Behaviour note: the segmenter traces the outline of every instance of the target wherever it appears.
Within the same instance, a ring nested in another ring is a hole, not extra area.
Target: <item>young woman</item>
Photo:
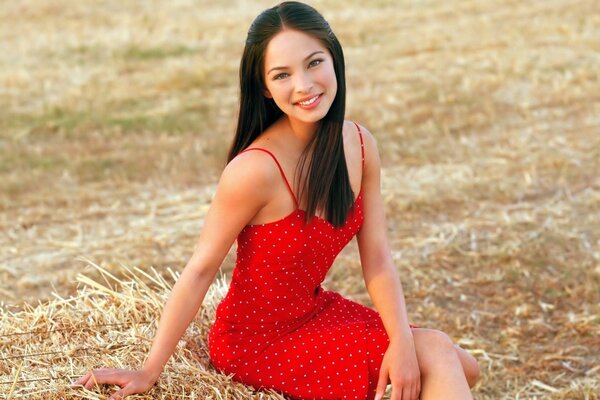
[[[197,312],[223,260],[236,238],[238,243],[236,263],[228,293],[217,308],[216,319],[208,338],[209,353],[215,369],[255,388],[272,388],[293,399],[380,399],[389,383],[392,387],[392,399],[472,399],[470,389],[479,374],[477,361],[440,331],[415,327],[409,324],[401,284],[390,254],[380,183],[380,160],[375,139],[365,127],[345,120],[345,67],[342,49],[330,26],[316,10],[302,3],[284,2],[261,13],[250,27],[240,67],[241,101],[236,134],[195,251],[168,299],[149,356],[141,370],[101,369],[89,372],[75,383],[91,388],[95,382],[122,386],[114,398],[147,391],[156,381],[179,340]],[[377,310],[361,305],[320,286],[336,256],[355,235],[357,239],[366,287]]]

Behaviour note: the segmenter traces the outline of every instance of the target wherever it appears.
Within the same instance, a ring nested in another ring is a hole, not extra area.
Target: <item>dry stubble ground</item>
[[[411,320],[418,325],[442,329],[478,357],[484,374],[474,394],[477,399],[597,399],[600,388],[600,9],[598,1],[476,1],[314,1],[341,39],[347,60],[348,118],[368,126],[380,144],[389,235],[406,294]],[[135,367],[145,356],[155,325],[140,329],[146,317],[155,321],[168,288],[139,273],[137,282],[120,263],[149,271],[152,265],[165,280],[174,279],[166,267],[180,270],[190,256],[217,181],[234,128],[237,100],[237,68],[247,26],[269,2],[143,1],[76,2],[68,0],[4,2],[0,5],[0,296],[0,394],[15,397],[65,398],[75,394],[65,387],[67,378],[104,363]],[[214,305],[225,288],[217,286],[187,338],[169,373],[148,397],[215,396],[215,387],[235,398],[247,398],[252,392],[212,373],[203,352],[205,330]],[[337,259],[324,285],[369,306],[354,241]],[[78,273],[103,283],[100,272],[78,256],[84,256],[121,280],[115,293],[98,287]],[[226,277],[230,274],[235,255],[233,247],[222,268]],[[16,332],[65,329],[39,335],[15,335]],[[50,301],[34,310],[23,304]],[[58,299],[72,295],[81,296],[69,302]],[[195,342],[195,353],[184,353]],[[153,289],[143,292],[144,281]]]

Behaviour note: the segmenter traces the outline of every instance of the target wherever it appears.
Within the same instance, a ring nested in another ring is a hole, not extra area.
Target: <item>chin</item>
[[[304,124],[313,124],[317,123],[322,120],[324,116],[318,116],[320,117],[308,118],[293,118],[298,122],[300,122]]]
[[[307,114],[303,114],[302,111],[298,113],[292,114],[294,118],[300,121],[307,123],[314,123],[319,121],[323,119],[327,114],[329,112],[330,106],[327,107],[327,108],[318,112],[312,112]]]

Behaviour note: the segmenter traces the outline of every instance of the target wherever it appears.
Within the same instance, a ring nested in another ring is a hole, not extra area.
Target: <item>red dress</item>
[[[361,189],[342,227],[338,228],[316,215],[307,225],[303,224],[304,210],[298,209],[298,203],[281,167],[274,155],[266,149],[248,148],[244,151],[261,150],[271,155],[277,164],[295,202],[295,211],[279,220],[262,224],[248,225],[239,233],[236,263],[228,292],[217,307],[215,321],[209,332],[208,341],[209,354],[214,367],[223,374],[234,374],[233,379],[254,387],[274,389],[290,399],[370,399],[374,397],[381,361],[390,341],[378,313],[373,309],[347,299],[336,292],[325,290],[321,285],[336,256],[359,231],[363,220]],[[362,135],[357,124],[361,143],[362,163],[364,171],[364,147]]]

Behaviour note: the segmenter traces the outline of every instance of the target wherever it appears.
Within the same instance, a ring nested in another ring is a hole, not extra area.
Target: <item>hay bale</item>
[[[76,295],[64,299],[55,294],[54,299],[34,307],[28,304],[24,310],[16,313],[0,309],[0,398],[55,399],[73,398],[102,399],[119,388],[105,385],[88,390],[70,388],[71,383],[90,369],[105,367],[110,368],[141,368],[150,348],[162,308],[179,273],[169,269],[170,279],[165,278],[152,268],[152,274],[122,265],[122,273],[128,279],[119,279],[107,270],[88,260],[103,278],[95,280],[81,274],[76,278],[81,285]],[[210,362],[206,346],[208,329],[214,318],[216,306],[227,291],[228,285],[222,275],[212,284],[196,317],[185,333],[155,386],[146,394],[129,397],[139,399],[176,398],[197,399],[284,399],[281,395],[271,391],[257,391],[215,371]]]

